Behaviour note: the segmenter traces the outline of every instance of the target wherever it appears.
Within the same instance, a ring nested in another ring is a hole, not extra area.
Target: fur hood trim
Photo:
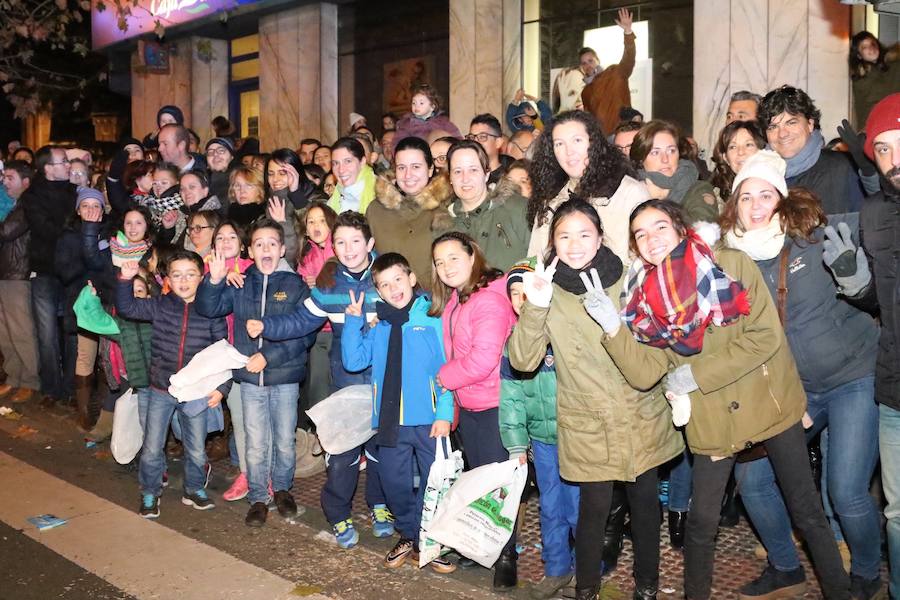
[[[420,193],[413,196],[406,196],[397,186],[394,171],[387,171],[377,178],[375,189],[377,201],[385,208],[389,210],[397,210],[405,200],[412,200],[423,210],[433,210],[449,204],[453,194],[447,173],[439,173],[434,176]]]

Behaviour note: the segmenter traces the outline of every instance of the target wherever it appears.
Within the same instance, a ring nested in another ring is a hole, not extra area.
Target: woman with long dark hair
[[[732,121],[722,129],[713,150],[712,159],[715,166],[710,183],[717,189],[720,198],[726,198],[730,195],[731,185],[736,174],[747,159],[758,151],[765,148],[767,143],[765,135],[756,121]]]
[[[884,46],[875,35],[867,31],[862,31],[852,36],[848,58],[853,94],[857,128],[863,128],[870,111],[881,99],[900,89],[900,65],[893,65],[900,57],[900,42],[889,49]]]

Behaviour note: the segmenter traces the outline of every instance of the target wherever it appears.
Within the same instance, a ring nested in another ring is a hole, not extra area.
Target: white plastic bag
[[[377,432],[371,427],[373,406],[373,393],[371,384],[360,384],[343,388],[332,394],[307,411],[307,414],[316,426],[316,431],[322,448],[330,455],[339,454],[360,446],[370,439]]]
[[[521,497],[527,478],[527,465],[520,465],[518,458],[507,461],[485,465],[461,474],[438,505],[434,520],[429,529],[429,537],[440,544],[453,548],[461,554],[488,568],[495,563],[514,530]]]
[[[129,464],[141,449],[143,440],[143,431],[140,423],[138,395],[130,388],[125,394],[118,398],[115,403],[113,427],[110,448],[112,454],[117,462],[121,464]]]
[[[463,459],[460,451],[452,449],[449,437],[437,437],[435,441],[435,459],[431,466],[427,479],[424,495],[424,502],[422,511],[421,528],[419,534],[419,566],[423,567],[440,556],[444,549],[441,545],[429,536],[429,529],[434,519],[437,507],[452,485],[460,475],[463,467]]]

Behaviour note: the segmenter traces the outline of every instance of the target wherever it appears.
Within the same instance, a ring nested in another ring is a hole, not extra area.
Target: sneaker
[[[265,523],[269,512],[266,503],[261,502],[257,502],[252,504],[245,518],[245,525],[252,527],[262,527]]]
[[[378,538],[384,538],[392,536],[395,532],[394,523],[394,517],[385,504],[376,504],[371,511],[373,535]]]
[[[159,498],[151,494],[143,494],[139,514],[146,519],[157,519],[160,514],[159,506],[160,502]]]
[[[739,600],[767,600],[781,598],[791,598],[802,596],[806,589],[805,575],[802,566],[790,572],[778,571],[769,564],[759,577],[739,589]]]
[[[244,498],[249,494],[249,489],[247,477],[245,473],[240,473],[228,489],[223,495],[223,500],[230,502],[239,500]]]
[[[562,576],[545,576],[536,584],[532,587],[528,596],[534,600],[545,600],[551,598],[557,597],[559,592],[571,582],[574,575],[570,573]]]
[[[215,508],[215,504],[213,502],[208,496],[205,489],[200,489],[192,494],[184,494],[182,498],[182,502],[184,505],[191,506],[198,510],[209,510]]]
[[[304,507],[299,507],[290,492],[285,490],[281,490],[274,493],[274,501],[280,515],[284,518],[294,518],[306,511]]]
[[[207,462],[204,466],[205,476],[204,489],[208,486],[211,476],[211,464]]]
[[[454,572],[458,567],[445,557],[441,556],[431,561],[429,565],[434,572],[441,574],[449,574]]]
[[[344,549],[349,549],[355,546],[359,540],[359,535],[354,526],[352,518],[349,518],[334,525],[333,530],[338,546]]]
[[[867,580],[860,576],[851,573],[850,577],[851,581],[850,593],[853,600],[880,600],[888,598],[879,575],[871,580]]]
[[[414,547],[414,541],[411,539],[401,538],[389,553],[385,556],[384,565],[389,568],[400,568],[413,553]]]

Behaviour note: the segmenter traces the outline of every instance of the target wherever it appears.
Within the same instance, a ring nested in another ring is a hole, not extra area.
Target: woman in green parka
[[[630,384],[641,390],[658,386],[663,379],[678,425],[686,423],[687,441],[694,455],[693,478],[693,504],[687,524],[685,552],[685,597],[694,600],[710,599],[715,547],[722,498],[737,452],[761,444],[766,450],[786,500],[793,521],[808,544],[825,599],[850,599],[850,585],[812,477],[801,420],[806,406],[805,394],[771,294],[756,264],[744,252],[718,247],[715,252],[686,225],[679,206],[667,200],[650,200],[634,209],[630,218],[631,246],[638,257],[628,270],[622,299],[588,280],[584,308],[601,327],[602,344]]]
[[[611,294],[618,298],[624,268],[620,259],[602,243],[603,233],[598,212],[584,200],[574,198],[558,206],[551,223],[549,266],[523,275],[526,304],[507,345],[512,368],[531,373],[545,357],[548,343],[552,346],[557,374],[557,429],[561,478],[581,485],[575,546],[577,591],[578,600],[592,600],[600,595],[602,541],[612,498],[613,482],[624,482],[632,513],[632,536],[635,552],[635,599],[656,599],[658,586],[660,529],[657,467],[683,452],[683,441],[672,425],[670,410],[660,385],[649,386],[647,392],[632,388],[604,349],[594,323],[581,307],[586,289],[579,275],[593,268]]]

